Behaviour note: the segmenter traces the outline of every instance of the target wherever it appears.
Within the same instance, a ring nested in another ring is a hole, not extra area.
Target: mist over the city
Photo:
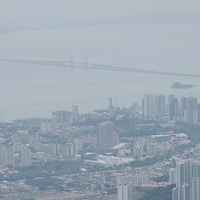
[[[1,93],[0,104],[0,199],[11,200],[67,200],[200,200],[200,159],[199,155],[200,147],[200,70],[199,66],[200,28],[200,2],[196,0],[171,0],[167,1],[151,0],[36,0],[0,0],[0,89]]]

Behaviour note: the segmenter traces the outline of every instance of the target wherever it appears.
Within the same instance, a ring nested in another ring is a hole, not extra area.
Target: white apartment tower
[[[184,160],[180,161],[177,161],[176,166],[176,186],[177,187],[173,188],[172,195],[172,200],[199,200],[200,198],[200,161],[192,160]]]
[[[181,99],[182,115],[183,121],[186,123],[194,123],[198,122],[198,101],[196,97],[184,97]]]
[[[145,118],[149,118],[155,120],[161,120],[161,118],[165,115],[166,111],[166,107],[165,96],[161,95],[150,94],[146,94],[144,97],[143,102],[143,115]]]
[[[118,181],[117,199],[118,200],[133,200],[133,194],[132,187],[131,183],[129,183],[126,177],[120,177]]]
[[[68,111],[57,111],[53,112],[52,116],[52,120],[54,125],[65,126],[70,125],[72,122],[72,113]]]
[[[77,123],[79,119],[79,115],[78,106],[74,105],[72,107],[72,121],[73,123]]]
[[[112,122],[106,121],[108,122],[104,122],[98,125],[97,130],[97,138],[96,136],[97,144],[97,149],[100,150],[107,150],[111,148],[115,145],[116,145],[118,141],[116,141],[117,139],[117,135],[114,131],[114,124]]]

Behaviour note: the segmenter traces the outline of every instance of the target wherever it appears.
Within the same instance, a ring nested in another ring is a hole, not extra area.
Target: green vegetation
[[[192,143],[192,146],[194,146],[199,143],[200,143],[200,125],[198,124],[194,124],[196,125],[192,124],[178,123],[177,123],[173,129],[176,132],[182,132],[187,134]]]
[[[159,123],[154,122],[150,121],[138,120],[134,119],[136,120],[134,122],[129,119],[126,120],[117,122],[116,124],[115,122],[116,132],[119,133],[120,137],[127,137],[142,136],[146,136],[158,133],[164,131],[165,131],[165,129],[161,127]]]
[[[54,189],[58,191],[63,191],[64,189],[63,184],[64,186],[64,181],[60,179],[56,178],[48,177],[43,177],[45,178],[40,178],[30,179],[26,180],[26,184],[30,185],[34,187],[37,187],[38,189],[43,191],[47,189]]]
[[[11,174],[7,179],[10,181],[14,181],[23,179],[28,180],[28,179],[32,179],[40,177],[46,177],[63,175],[68,174],[79,173],[80,171],[81,164],[82,164],[80,160],[72,160],[68,161],[54,161],[42,163],[35,163],[27,167],[22,167],[18,168],[18,173],[16,174]]]

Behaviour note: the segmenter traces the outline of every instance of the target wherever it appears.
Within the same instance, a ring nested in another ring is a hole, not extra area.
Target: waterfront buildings
[[[79,115],[78,106],[74,105],[72,107],[72,122],[75,124],[77,124],[79,119]]]
[[[177,121],[179,118],[179,105],[178,101],[175,97],[174,95],[169,95],[168,100],[168,111],[169,121]]]
[[[150,94],[145,94],[143,99],[142,102],[142,108],[143,118],[146,119],[150,119],[156,121],[175,121],[173,122],[179,121],[190,124],[194,124],[200,122],[200,104],[198,103],[198,99],[195,97],[190,96],[186,96],[181,98],[179,103],[178,99],[173,95],[169,95],[168,98],[168,105],[166,102],[166,97],[162,95]]]
[[[181,100],[182,116],[183,122],[188,123],[197,123],[198,121],[198,107],[197,98],[195,97],[183,97]]]
[[[144,97],[143,102],[143,116],[146,118],[148,118],[156,120],[161,120],[161,118],[165,115],[166,111],[166,107],[165,96],[161,95],[150,94],[146,94]]]
[[[66,126],[71,124],[72,122],[72,113],[68,111],[56,111],[54,112],[53,112],[52,116],[52,120],[54,125],[62,126]]]

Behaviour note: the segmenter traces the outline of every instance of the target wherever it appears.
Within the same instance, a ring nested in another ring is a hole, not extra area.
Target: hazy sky
[[[123,16],[133,16],[136,14],[143,14],[149,12],[157,12],[165,14],[168,13],[181,13],[190,14],[199,13],[199,6],[200,4],[198,0],[191,0],[190,2],[186,0],[170,0],[166,1],[152,0],[106,0],[67,0],[17,0],[1,0],[0,3],[1,17],[5,17],[6,20],[10,19],[14,20],[21,19],[33,19],[49,17],[61,17],[81,20],[82,18],[89,19],[98,19],[119,18]]]
[[[162,1],[158,0],[57,0],[0,0],[0,53],[2,57],[31,58],[52,58],[65,59],[72,55],[79,58],[87,55],[92,62],[115,64],[123,64],[163,70],[167,69],[200,73],[199,65],[200,27],[200,17],[199,13],[200,5],[200,1],[176,0]]]
[[[85,24],[96,25],[104,23],[126,23],[134,21],[146,23],[151,23],[153,24],[157,22],[171,23],[175,20],[179,23],[191,23],[200,22],[195,17],[199,17],[199,11],[200,5],[199,1],[195,0],[190,1],[186,0],[169,0],[167,1],[153,0],[91,0],[23,0],[0,0],[0,18],[1,26],[12,28],[12,26],[19,26],[24,25],[31,26],[39,24],[48,25],[65,22],[66,23],[66,27],[75,23],[79,24],[80,26]],[[151,22],[152,14],[155,18],[153,17]]]

